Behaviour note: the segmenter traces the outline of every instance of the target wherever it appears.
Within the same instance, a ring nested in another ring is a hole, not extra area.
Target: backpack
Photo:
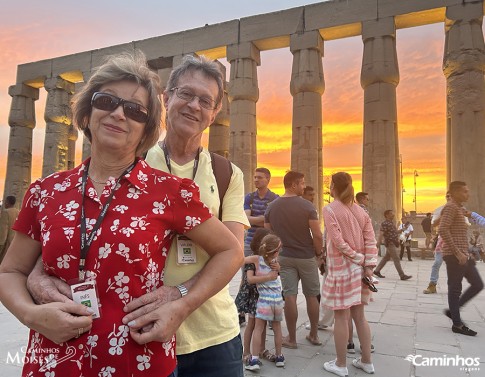
[[[211,163],[214,176],[215,176],[219,193],[220,204],[219,211],[219,220],[222,221],[222,210],[223,200],[229,186],[231,178],[233,171],[231,162],[226,158],[213,152],[209,152],[211,157]]]

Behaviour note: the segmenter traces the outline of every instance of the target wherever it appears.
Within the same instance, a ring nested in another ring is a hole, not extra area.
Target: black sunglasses
[[[118,106],[122,105],[125,116],[133,120],[138,122],[145,123],[148,119],[148,109],[138,103],[127,101],[123,99],[107,93],[99,92],[95,92],[92,97],[91,104],[94,108],[105,111],[114,111]]]

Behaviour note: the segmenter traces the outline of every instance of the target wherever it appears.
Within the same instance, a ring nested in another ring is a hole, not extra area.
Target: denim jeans
[[[443,256],[441,252],[435,252],[435,257],[434,262],[431,269],[430,282],[436,284],[437,284],[439,277],[439,270],[443,262]]]
[[[193,352],[189,354],[177,355],[178,365],[178,377],[243,377],[242,348],[242,343],[240,334],[230,341]]]
[[[172,373],[168,376],[166,377],[178,377],[178,371],[177,366]]]
[[[483,289],[484,285],[479,273],[476,268],[476,263],[473,259],[469,258],[465,265],[460,265],[457,258],[452,255],[447,255],[443,257],[446,264],[448,279],[448,302],[452,320],[455,326],[461,326],[460,308],[476,295]],[[462,294],[462,281],[465,276],[470,285],[466,291]]]

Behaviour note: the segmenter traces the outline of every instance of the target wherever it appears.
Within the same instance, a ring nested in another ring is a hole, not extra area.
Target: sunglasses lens
[[[125,102],[123,105],[123,109],[126,116],[138,122],[146,122],[148,119],[148,114],[147,110],[140,105],[135,103],[129,102]]]
[[[148,110],[142,106],[136,103],[132,102],[125,101],[119,98],[106,93],[95,93],[92,100],[92,106],[100,110],[107,111],[113,111],[122,103],[125,116],[129,118],[138,122],[146,122],[148,119]]]

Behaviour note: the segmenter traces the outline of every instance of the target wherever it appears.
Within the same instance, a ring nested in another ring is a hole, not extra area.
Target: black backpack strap
[[[223,221],[222,220],[222,210],[223,200],[229,186],[231,178],[233,171],[231,162],[227,159],[213,152],[209,152],[211,157],[211,163],[213,172],[216,179],[218,189],[219,193],[220,204],[219,211],[219,220]]]

